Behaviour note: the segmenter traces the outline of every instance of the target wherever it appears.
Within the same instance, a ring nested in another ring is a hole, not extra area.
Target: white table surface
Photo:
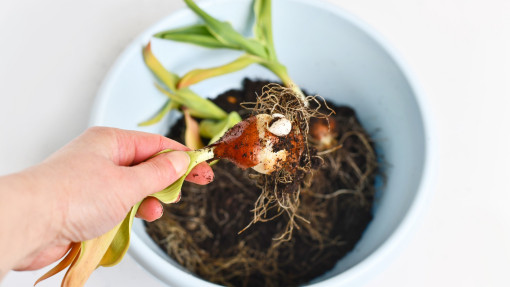
[[[429,99],[436,117],[439,138],[440,158],[435,195],[414,236],[384,271],[370,280],[367,286],[510,286],[510,184],[509,151],[510,143],[510,0],[413,0],[336,0],[331,1],[373,26],[399,51],[416,75]],[[74,1],[58,0],[0,0],[0,174],[7,174],[37,163],[86,129],[94,97],[105,74],[124,47],[138,34],[159,19],[185,5],[179,0],[105,0]],[[128,256],[116,267],[98,269],[85,286],[164,286]],[[29,272],[11,272],[0,282],[1,287],[30,286],[46,269]],[[59,286],[61,276],[43,282],[39,286]]]

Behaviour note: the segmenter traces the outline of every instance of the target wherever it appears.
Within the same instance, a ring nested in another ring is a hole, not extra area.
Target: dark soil
[[[371,210],[374,192],[374,181],[377,171],[376,158],[371,140],[359,123],[352,108],[328,104],[335,112],[330,119],[334,136],[334,146],[325,148],[317,144],[316,148],[322,159],[313,163],[317,169],[302,178],[297,224],[299,228],[294,228],[290,241],[275,240],[287,226],[289,218],[284,215],[265,222],[257,222],[238,235],[253,219],[252,210],[261,190],[254,182],[255,172],[251,170],[241,170],[225,160],[214,164],[215,180],[205,187],[187,183],[183,187],[180,203],[165,206],[165,212],[162,218],[152,223],[147,223],[147,231],[159,246],[179,263],[202,278],[220,284],[232,286],[293,286],[305,283],[331,269],[337,261],[353,248],[372,218]],[[255,102],[256,96],[268,82],[244,80],[244,90],[231,90],[217,97],[214,102],[226,111],[238,111],[242,117],[250,116],[250,111],[241,109],[240,102]],[[184,125],[181,120],[170,131],[169,138],[182,139]],[[270,210],[266,218],[279,214],[279,209]]]

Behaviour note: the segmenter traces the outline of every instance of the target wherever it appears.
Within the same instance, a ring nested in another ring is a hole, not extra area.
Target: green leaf
[[[179,201],[181,196],[181,189],[184,182],[184,177],[181,177],[181,178],[168,187],[163,190],[159,192],[154,194],[153,196],[162,202],[167,204],[171,203],[175,203]]]
[[[156,87],[167,96],[178,104],[188,107],[192,116],[203,118],[222,119],[226,117],[227,113],[210,101],[196,94],[188,88],[177,89],[176,85],[179,80],[178,76],[166,70],[153,54],[150,50],[150,42],[144,49],[143,51],[145,63],[154,74],[167,88],[167,90],[156,83]]]
[[[179,77],[177,75],[166,70],[156,57],[154,55],[151,50],[151,43],[149,42],[143,50],[143,57],[145,62],[147,66],[151,71],[170,91],[175,92],[177,83],[179,81]]]
[[[183,184],[186,177],[191,171],[194,167],[200,163],[213,158],[214,154],[211,148],[205,148],[200,150],[192,151],[185,151],[190,157],[190,164],[185,174],[181,177],[174,183],[163,190],[156,193],[152,195],[164,203],[174,203],[180,200],[181,189]],[[174,151],[169,149],[158,153],[159,154]]]
[[[206,79],[222,75],[240,70],[252,64],[256,63],[260,63],[265,61],[259,57],[247,54],[244,54],[235,60],[227,64],[221,66],[205,69],[196,69],[189,72],[183,76],[181,78],[177,85],[179,89],[195,84]]]
[[[160,86],[156,85],[157,89],[173,100],[180,104],[188,108],[191,115],[198,118],[218,119],[222,119],[226,117],[227,113],[217,106],[211,101],[201,97],[188,88],[177,89],[176,93],[172,93]]]
[[[138,124],[138,126],[147,126],[152,125],[157,123],[168,113],[172,110],[177,108],[178,110],[179,106],[175,101],[171,101],[170,99],[165,102],[165,103],[159,110],[156,114],[149,119]]]
[[[211,139],[222,130],[225,125],[226,125],[227,119],[219,120],[221,121],[213,120],[209,120],[205,119],[200,122],[199,127],[199,132],[202,137]]]
[[[211,48],[221,48],[236,49],[240,49],[240,47],[227,44],[216,39],[216,38],[209,30],[206,25],[200,24],[181,28],[168,30],[155,34],[154,37],[157,38],[182,42],[189,43],[204,47]]]
[[[210,144],[215,142],[221,138],[225,132],[236,124],[241,121],[240,115],[236,112],[231,112],[226,119],[219,121],[208,120],[204,120],[200,122],[200,134],[204,137],[211,139],[209,143]]]
[[[190,0],[184,0],[190,9],[194,12],[205,21],[207,27],[210,33],[220,42],[226,45],[235,47],[238,49],[242,49],[249,53],[263,58],[267,58],[268,54],[264,46],[260,43],[252,39],[247,39],[235,30],[230,23],[220,21],[208,14],[199,7],[194,1]]]
[[[268,53],[268,60],[276,60],[276,54],[274,46],[272,30],[271,0],[255,0],[253,6],[256,21],[255,19],[254,31],[255,39],[259,40],[266,48]]]

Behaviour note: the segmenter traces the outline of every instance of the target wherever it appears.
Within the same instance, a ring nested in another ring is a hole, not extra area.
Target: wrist
[[[31,235],[37,238],[32,246],[37,249],[44,248],[52,244],[56,244],[63,224],[64,218],[62,194],[63,188],[59,186],[58,181],[61,175],[54,172],[51,167],[42,164],[26,170],[22,174],[26,180],[25,191],[25,196],[31,199],[27,204],[31,217],[29,222],[30,227],[34,229]]]
[[[44,184],[45,181],[37,180],[40,178],[35,169],[31,169],[22,172],[2,177],[0,177],[0,226],[1,230],[0,249],[4,258],[0,263],[5,266],[0,266],[0,269],[7,270],[11,269],[27,258],[52,244],[56,240],[58,232],[58,220],[60,220],[56,214],[58,210],[56,197],[51,187]]]

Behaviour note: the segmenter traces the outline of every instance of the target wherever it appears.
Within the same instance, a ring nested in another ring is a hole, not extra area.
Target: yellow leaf
[[[143,54],[144,60],[147,66],[153,73],[166,87],[172,91],[176,92],[176,85],[179,79],[179,77],[165,69],[164,67],[154,55],[151,49],[151,44],[150,42],[143,48]]]
[[[111,243],[100,262],[98,266],[110,267],[115,265],[119,263],[122,259],[126,253],[129,247],[131,229],[134,217],[141,203],[139,202],[133,207],[124,220],[121,224],[116,234]]]
[[[206,79],[234,72],[242,69],[252,64],[257,63],[261,63],[265,60],[259,57],[247,54],[244,54],[235,60],[227,64],[221,66],[205,69],[196,69],[189,72],[183,76],[181,78],[177,85],[177,88],[180,89],[197,83]]]
[[[185,135],[185,145],[194,150],[202,148],[204,145],[200,137],[198,124],[196,120],[192,118],[187,108],[183,110],[185,121],[186,126]]]
[[[169,99],[168,99],[163,106],[154,116],[149,119],[138,124],[138,126],[147,126],[152,125],[157,123],[167,114],[172,110],[178,108],[179,106],[176,102]]]
[[[177,102],[180,105],[184,106],[189,109],[191,115],[198,118],[222,119],[226,117],[227,113],[217,106],[211,101],[201,97],[188,88],[179,89],[176,93],[172,93],[168,91],[163,87],[157,84],[156,83],[156,88],[165,95],[173,101]]]
[[[70,250],[62,261],[57,265],[46,273],[35,282],[34,285],[36,285],[40,282],[55,275],[69,266],[75,259],[79,253],[81,249],[81,243],[77,242],[79,243],[72,243]]]
[[[67,271],[62,283],[62,287],[79,287],[83,286],[93,272],[98,266],[101,260],[108,249],[121,225],[121,223],[111,230],[104,234],[96,238],[82,242],[80,254]]]
[[[209,144],[213,143],[220,139],[227,130],[231,128],[236,124],[241,121],[241,118],[237,112],[232,112],[224,119],[219,121],[209,120],[201,120],[199,130],[200,135],[207,138],[211,138]]]

